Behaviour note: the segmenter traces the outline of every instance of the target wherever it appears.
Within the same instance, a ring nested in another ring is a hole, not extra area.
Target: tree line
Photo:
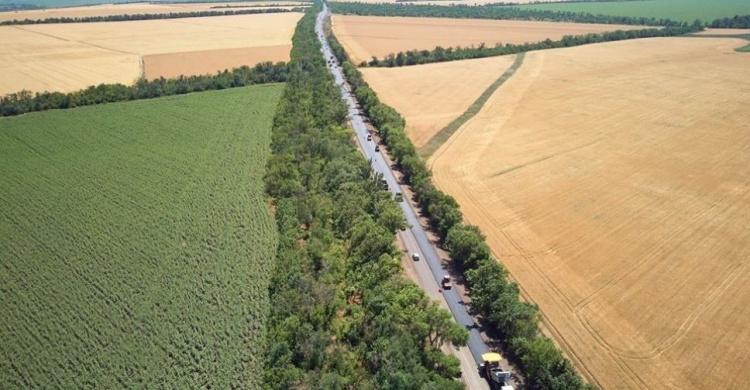
[[[215,75],[183,76],[168,79],[160,78],[152,80],[140,79],[133,85],[129,86],[121,84],[102,84],[70,93],[50,92],[33,93],[29,91],[23,91],[6,95],[0,98],[0,116],[12,116],[30,112],[54,109],[64,109],[97,104],[143,99],[211,90],[231,88],[259,84],[285,82],[290,74],[287,64],[283,62],[274,63],[264,62],[251,67],[245,66],[219,72]]]
[[[750,28],[750,15],[735,15],[734,17],[728,18],[728,17],[717,19],[710,23],[708,27],[715,28]]]
[[[299,22],[293,37],[289,78],[275,116],[272,134],[272,155],[267,165],[265,185],[275,211],[279,237],[275,270],[271,281],[264,380],[266,389],[459,389],[464,386],[454,378],[460,374],[459,360],[441,352],[440,346],[446,343],[460,346],[466,343],[468,333],[416,285],[402,278],[401,253],[394,246],[395,231],[406,226],[403,214],[353,143],[353,132],[345,127],[347,109],[322,57],[314,29],[315,15],[323,8],[317,3]]]
[[[462,223],[462,213],[455,199],[439,190],[432,183],[430,171],[418,156],[417,151],[405,133],[405,121],[395,109],[380,102],[375,92],[369,87],[356,67],[348,61],[341,45],[332,37],[331,46],[342,66],[352,90],[372,122],[379,130],[382,139],[388,147],[389,153],[413,189],[420,208],[429,218],[430,227],[437,234],[446,250],[450,253],[453,264],[466,276],[473,307],[481,314],[490,330],[499,336],[507,356],[515,362],[525,377],[525,389],[551,390],[592,389],[578,375],[570,362],[548,337],[544,337],[539,328],[540,316],[537,306],[520,300],[518,284],[508,280],[508,270],[493,258],[484,237],[477,227]]]
[[[402,51],[397,54],[391,54],[381,59],[374,57],[368,62],[363,61],[359,66],[385,67],[393,67],[478,58],[521,53],[529,51],[568,47],[613,41],[643,38],[678,36],[703,30],[703,26],[697,22],[690,25],[671,26],[662,28],[653,28],[638,30],[622,30],[573,36],[567,35],[556,41],[549,39],[535,43],[513,44],[497,44],[493,47],[488,47],[483,43],[476,47],[466,47],[444,48],[439,46],[432,50],[416,50]]]
[[[421,17],[461,18],[507,20],[546,21],[609,24],[644,25],[653,26],[678,26],[685,25],[688,23],[660,18],[618,16],[562,11],[539,10],[514,7],[486,5],[478,6],[468,6],[462,5],[450,6],[400,4],[379,4],[357,3],[331,2],[329,6],[333,13],[369,16],[398,16]]]
[[[169,19],[203,17],[223,16],[272,13],[293,12],[303,12],[304,8],[300,7],[296,7],[291,9],[276,8],[258,9],[251,9],[220,11],[202,11],[171,13],[153,14],[127,14],[100,16],[78,17],[54,17],[42,19],[27,19],[21,20],[17,19],[4,21],[0,22],[0,26],[7,25],[51,24],[70,23],[111,22],[127,21],[146,20]]]

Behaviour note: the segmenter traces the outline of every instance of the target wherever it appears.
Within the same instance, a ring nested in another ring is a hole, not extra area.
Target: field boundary
[[[513,75],[522,64],[526,53],[518,53],[513,64],[496,80],[469,106],[466,111],[438,132],[423,146],[419,150],[419,154],[423,159],[427,159],[436,151],[461,127],[478,113],[493,93]]]
[[[690,34],[686,37],[695,38],[724,38],[743,39],[750,42],[750,34],[734,34],[730,35],[714,34],[706,34],[702,35],[694,34]],[[750,43],[746,44],[746,45],[738,47],[734,49],[737,52],[745,53],[750,51]]]

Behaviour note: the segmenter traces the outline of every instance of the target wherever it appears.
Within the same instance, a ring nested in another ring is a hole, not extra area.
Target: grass
[[[619,16],[666,18],[674,20],[691,22],[697,19],[707,22],[724,17],[731,17],[735,15],[745,15],[750,14],[750,1],[742,0],[646,0],[642,1],[594,2],[534,4],[519,6],[529,8],[559,11],[582,12]]]
[[[0,341],[0,382],[3,388],[207,388],[259,388],[262,369],[262,329],[267,307],[268,283],[276,249],[276,230],[272,214],[265,202],[263,177],[271,136],[272,117],[284,85],[266,85],[40,113],[0,119]]]
[[[512,76],[521,65],[526,53],[518,53],[514,62],[502,75],[487,88],[480,96],[464,113],[438,132],[424,145],[419,149],[419,153],[422,158],[427,159],[445,143],[456,131],[479,112],[486,102],[499,87]]]

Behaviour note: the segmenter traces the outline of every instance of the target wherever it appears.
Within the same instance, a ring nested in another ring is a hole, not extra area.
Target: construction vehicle
[[[510,382],[511,373],[502,369],[500,364],[502,357],[499,353],[486,353],[482,355],[483,363],[480,364],[479,369],[481,373],[489,383],[491,389],[510,390],[514,389]]]

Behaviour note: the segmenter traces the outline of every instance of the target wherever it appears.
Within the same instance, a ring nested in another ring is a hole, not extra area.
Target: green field
[[[215,388],[259,388],[261,378],[263,345],[259,337],[266,314],[268,284],[276,250],[276,226],[264,197],[263,175],[270,148],[272,117],[284,85],[267,85],[24,115],[0,120],[0,376],[1,388]]]
[[[750,14],[750,0],[644,0],[642,1],[603,2],[595,2],[535,4],[520,6],[522,8],[528,8],[557,11],[581,12],[617,16],[646,17],[661,18],[690,22],[699,19],[705,22],[709,22],[719,18]]]

